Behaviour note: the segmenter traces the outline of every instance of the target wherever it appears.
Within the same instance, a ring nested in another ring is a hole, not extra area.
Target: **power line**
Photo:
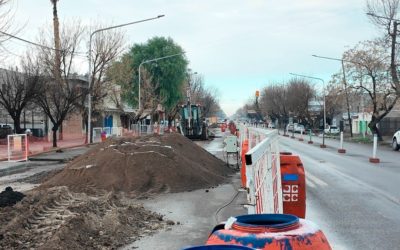
[[[26,43],[28,43],[32,45],[38,46],[42,48],[48,49],[56,51],[62,51],[64,50],[59,50],[54,48],[48,47],[44,45],[43,45],[33,42],[27,40],[13,35],[2,31],[0,31],[0,33],[1,33],[10,37]]]
[[[38,46],[42,48],[48,49],[50,50],[59,51],[63,52],[65,50],[60,50],[43,45],[27,40],[16,36],[2,31],[0,31],[0,33],[1,33],[17,40],[33,45]],[[74,52],[75,55],[81,57],[87,57],[84,52]]]

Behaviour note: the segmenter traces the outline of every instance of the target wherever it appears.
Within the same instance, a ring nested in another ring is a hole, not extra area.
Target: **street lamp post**
[[[312,55],[313,57],[330,60],[341,61],[343,76],[343,81],[346,98],[347,111],[348,115],[349,124],[350,130],[350,136],[353,137],[352,127],[352,123],[350,111],[349,97],[348,92],[347,83],[346,79],[345,72],[344,62],[349,62],[354,64],[358,64],[357,62],[349,61],[347,60],[334,58],[321,56],[316,55]]]
[[[325,91],[325,83],[323,79],[321,78],[314,77],[310,76],[302,75],[301,74],[289,73],[292,75],[305,78],[313,79],[317,80],[322,81],[323,85],[323,120],[323,140],[322,145],[319,146],[322,148],[326,148],[325,141],[325,136],[326,118],[326,108]]]
[[[147,63],[154,62],[165,59],[181,55],[185,53],[184,51],[183,53],[179,53],[167,56],[157,58],[148,60],[146,60],[141,63],[140,64],[138,68],[138,103],[138,109],[140,112],[141,106],[141,68],[143,64]]]
[[[151,18],[141,20],[122,24],[108,27],[99,29],[94,31],[90,34],[89,45],[88,59],[89,63],[88,76],[88,128],[87,126],[88,132],[88,136],[87,140],[90,144],[92,142],[91,133],[91,113],[92,109],[91,102],[91,72],[92,62],[91,58],[92,46],[92,39],[95,34],[104,31],[127,26],[144,22],[153,20],[158,19],[165,16],[166,15],[158,15],[158,16]]]

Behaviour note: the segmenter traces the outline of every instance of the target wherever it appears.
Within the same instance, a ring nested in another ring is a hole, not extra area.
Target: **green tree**
[[[170,121],[175,118],[173,117],[175,112],[173,111],[178,103],[182,98],[182,89],[183,89],[186,76],[188,61],[184,55],[183,49],[170,38],[160,37],[155,37],[142,44],[135,44],[131,49],[129,53],[131,59],[133,71],[133,92],[123,96],[128,97],[129,103],[135,106],[138,104],[138,69],[140,64],[145,61],[176,54],[182,54],[169,58],[160,60],[154,63],[144,63],[141,68],[142,69],[141,76],[143,77],[141,81],[141,93],[143,97],[147,96],[142,93],[144,92],[151,93],[151,95],[146,95],[155,99],[150,103],[157,104],[162,104],[164,107],[168,116],[168,120]],[[147,101],[146,100],[142,100],[141,104]],[[154,106],[150,108],[155,108]]]

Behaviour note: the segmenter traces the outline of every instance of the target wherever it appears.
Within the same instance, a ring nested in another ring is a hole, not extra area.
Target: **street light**
[[[92,45],[92,39],[95,34],[104,31],[112,29],[124,27],[126,26],[140,23],[153,20],[158,19],[165,16],[166,15],[158,15],[158,16],[151,18],[141,20],[122,24],[108,27],[99,29],[94,31],[90,34],[89,45],[89,50],[88,54],[89,58],[88,83],[88,135],[88,139],[87,141],[91,143],[92,142],[91,133],[91,108],[92,110],[91,103],[91,69],[92,63],[91,59]]]
[[[326,117],[326,109],[325,92],[325,83],[323,79],[321,78],[320,78],[309,76],[298,74],[292,73],[288,73],[294,76],[296,76],[300,77],[313,79],[322,81],[323,85],[323,117],[324,115],[323,122],[323,141],[321,147],[322,148],[326,148],[325,141],[325,135]]]
[[[141,63],[140,64],[138,68],[138,75],[139,79],[138,90],[138,109],[140,112],[141,106],[141,90],[140,92],[141,86],[141,66],[146,63],[155,62],[160,60],[169,58],[177,56],[184,54],[186,53],[184,51],[183,53],[179,53],[167,56],[157,58],[144,61]]]
[[[347,60],[334,58],[322,56],[314,55],[312,55],[313,57],[330,60],[341,61],[343,76],[343,81],[345,90],[346,100],[347,110],[349,123],[350,131],[350,136],[353,137],[352,126],[352,122],[351,118],[349,101],[347,84],[346,80],[345,71],[344,62],[347,62],[355,64],[360,64],[358,63],[353,61],[349,61]]]

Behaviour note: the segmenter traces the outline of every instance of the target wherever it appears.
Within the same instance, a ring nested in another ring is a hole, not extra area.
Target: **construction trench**
[[[97,145],[67,164],[64,168],[34,175],[25,179],[26,182],[32,182],[40,185],[20,195],[11,195],[12,202],[0,207],[0,249],[115,249],[124,247],[143,249],[140,245],[149,247],[142,242],[137,247],[134,243],[156,233],[171,232],[189,222],[170,213],[168,206],[187,194],[195,194],[201,190],[201,196],[220,185],[228,184],[236,173],[234,169],[190,140],[178,134],[172,133],[161,136],[153,135],[141,137],[132,137],[110,138],[105,142]],[[216,207],[224,205],[224,200],[210,201]],[[207,232],[203,232],[198,238],[203,239],[207,237]],[[166,244],[164,248],[161,244],[159,249],[173,249]],[[214,222],[214,214],[209,214],[210,220]],[[176,246],[185,247],[172,239]],[[243,205],[236,213],[243,213]],[[10,196],[9,188],[6,196]],[[230,189],[226,192],[236,192]]]

